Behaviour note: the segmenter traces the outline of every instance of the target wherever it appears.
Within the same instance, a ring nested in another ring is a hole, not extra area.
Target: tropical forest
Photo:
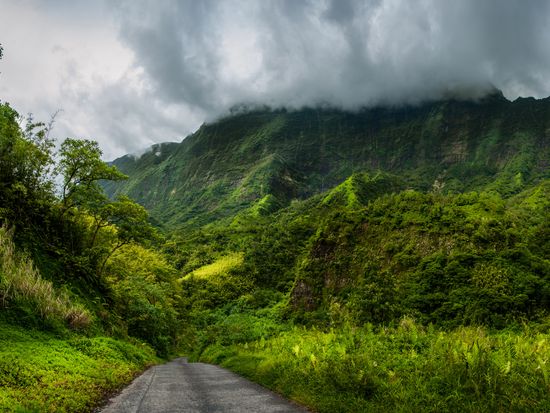
[[[43,99],[28,95],[37,112],[25,113],[9,85],[17,81],[13,67],[27,46],[15,46],[0,26],[0,177],[0,412],[99,412],[133,382],[139,393],[132,403],[104,412],[242,412],[237,396],[232,409],[220,407],[214,388],[239,376],[298,410],[268,410],[257,395],[258,412],[550,412],[550,97],[525,97],[509,92],[544,83],[530,44],[543,15],[529,5],[486,8],[465,0],[451,12],[475,26],[476,9],[491,28],[451,36],[456,42],[442,42],[455,28],[446,17],[451,1],[426,8],[427,23],[409,26],[419,11],[394,0],[366,6],[359,1],[325,2],[168,2],[163,6],[121,2],[117,7],[118,40],[108,40],[110,24],[95,7],[81,2],[26,6],[0,2],[0,14],[19,15],[31,39],[33,19],[43,15],[54,37],[70,39],[52,17],[60,6],[83,34],[79,58],[95,57],[92,39],[104,55],[105,73],[116,73],[118,59],[134,59],[120,78],[136,89],[96,86],[107,79],[85,72],[76,57],[68,63],[60,85],[68,110],[42,112]],[[160,374],[166,364],[183,374],[192,368],[221,368],[231,376],[186,377],[194,410],[149,407],[149,396],[170,402],[170,389],[187,398],[175,377]],[[22,95],[39,88],[47,91],[56,66],[18,82]],[[72,54],[70,43],[38,53],[31,66]],[[15,23],[3,17],[2,21],[26,44]],[[489,50],[485,67],[478,61],[477,50]],[[519,22],[501,31],[497,20]],[[371,29],[360,52],[363,26]],[[187,119],[200,119],[196,127],[182,127]],[[213,393],[198,397],[197,385]],[[182,134],[177,140],[168,131],[176,129]],[[398,36],[396,43],[375,43]],[[383,19],[396,13],[398,23]],[[396,10],[408,10],[404,20]],[[512,49],[523,50],[520,60]]]
[[[277,110],[257,107],[207,124],[178,144],[158,144],[139,157],[128,155],[106,164],[96,141],[68,138],[56,149],[49,135],[53,124],[22,117],[7,103],[1,105],[0,131],[1,183],[0,275],[1,311],[0,405],[3,410],[36,411],[87,411],[145,367],[177,355],[222,365],[319,412],[396,411],[547,411],[550,407],[550,313],[550,192],[549,160],[550,100],[520,99],[511,103],[496,91],[479,101],[446,100],[414,107],[367,109],[354,113],[331,109]]]

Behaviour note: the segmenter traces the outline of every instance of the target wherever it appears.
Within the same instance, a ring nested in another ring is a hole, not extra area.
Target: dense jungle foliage
[[[141,156],[126,156],[108,164],[101,161],[101,151],[93,141],[67,139],[56,152],[49,136],[52,126],[23,119],[7,104],[0,105],[0,284],[2,360],[10,360],[0,367],[0,407],[22,406],[31,409],[50,404],[57,410],[87,410],[108,390],[119,385],[146,364],[175,353],[227,366],[320,412],[352,411],[547,411],[550,407],[548,356],[550,317],[550,185],[549,162],[550,100],[520,99],[511,103],[496,93],[477,102],[445,101],[404,108],[377,108],[348,113],[332,109],[277,110],[259,109],[241,112],[202,127],[182,142],[157,145]],[[51,359],[69,378],[61,385],[48,367]],[[43,389],[30,398],[24,396],[35,387]],[[44,365],[38,373],[31,373],[30,365]]]
[[[223,224],[211,224],[170,246],[180,272],[188,320],[185,324],[187,345],[196,359],[222,364],[319,411],[436,411],[546,411],[550,405],[548,374],[550,245],[550,180],[544,179],[506,199],[491,189],[456,194],[400,190],[393,176],[356,174],[331,191],[304,201],[298,201],[273,214],[261,215],[254,206]]]
[[[67,138],[56,152],[50,135],[51,126],[35,121],[31,118],[23,119],[4,102],[0,108],[0,410],[73,411],[88,411],[102,399],[105,394],[130,380],[135,373],[176,349],[181,326],[179,314],[180,287],[176,280],[176,272],[159,249],[163,239],[150,223],[145,209],[125,196],[109,201],[99,185],[100,180],[126,178],[116,168],[101,161],[101,152],[96,142]]]

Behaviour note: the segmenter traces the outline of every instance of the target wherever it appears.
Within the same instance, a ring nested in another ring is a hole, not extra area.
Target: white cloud
[[[106,8],[106,4],[78,2],[44,2],[34,1],[12,2],[0,0],[0,7],[3,23],[0,27],[0,41],[4,47],[4,58],[0,63],[0,99],[9,103],[24,115],[32,111],[36,119],[48,120],[58,109],[62,109],[57,118],[52,134],[60,139],[70,136],[96,139],[100,144],[106,160],[113,158],[160,141],[179,140],[196,128],[201,123],[203,116],[185,105],[167,104],[159,101],[148,77],[140,67],[134,65],[134,52],[118,40],[118,29],[111,10]]]

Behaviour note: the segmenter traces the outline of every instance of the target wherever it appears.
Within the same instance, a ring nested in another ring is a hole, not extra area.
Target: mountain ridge
[[[522,183],[545,175],[548,159],[548,137],[550,133],[550,99],[520,98],[511,103],[500,93],[494,93],[478,101],[446,100],[413,107],[364,109],[355,113],[336,109],[258,110],[229,116],[210,124],[204,124],[180,143],[160,144],[157,151],[149,151],[136,160],[127,155],[111,162],[131,178],[126,182],[105,184],[108,195],[127,194],[148,208],[156,219],[171,226],[197,226],[234,214],[269,194],[273,195],[282,207],[294,199],[303,199],[333,187],[354,173],[381,171],[403,175],[413,189],[427,190],[438,180],[445,191],[458,192],[492,185],[500,192],[515,192]],[[514,179],[519,182],[514,190]]]

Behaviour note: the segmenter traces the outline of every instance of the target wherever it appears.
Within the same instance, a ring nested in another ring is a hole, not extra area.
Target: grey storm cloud
[[[544,0],[124,0],[112,1],[60,0],[0,0],[0,42],[4,47],[4,57],[0,62],[0,100],[9,102],[22,113],[32,112],[41,120],[61,109],[54,132],[61,140],[68,135],[98,140],[108,160],[159,142],[180,140],[205,121],[210,121],[224,114],[235,105],[265,105],[294,108],[321,105],[355,109],[362,106],[410,104],[453,96],[476,98],[499,87],[510,100],[520,96],[547,97],[550,92],[550,1]]]
[[[242,102],[297,107],[307,105],[327,104],[350,108],[366,105],[412,103],[459,94],[465,97],[477,97],[497,86],[508,96],[529,95],[545,96],[550,87],[550,1],[477,0],[365,0],[300,1],[296,0],[220,1],[200,1],[128,2],[122,4],[118,13],[121,39],[134,51],[136,64],[142,67],[159,95],[166,101],[183,102],[196,106],[208,114],[214,114]]]

